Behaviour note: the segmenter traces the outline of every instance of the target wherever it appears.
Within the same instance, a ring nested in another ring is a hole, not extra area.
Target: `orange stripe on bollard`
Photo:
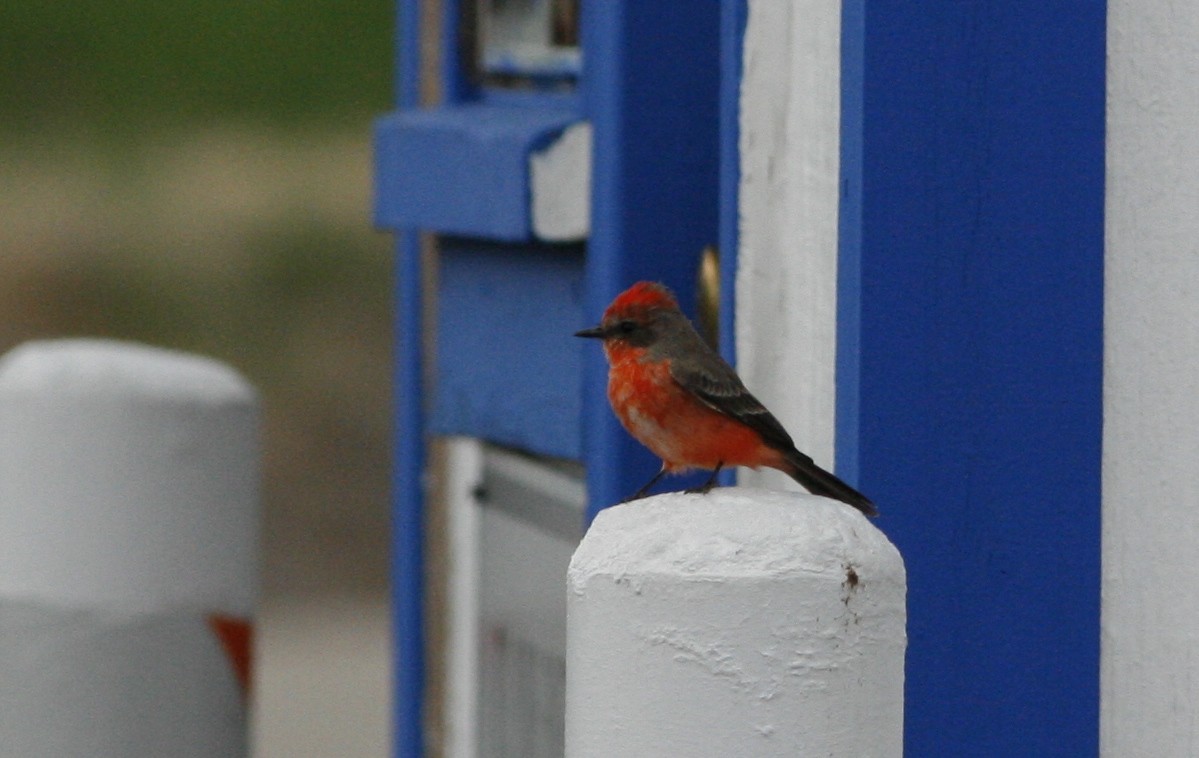
[[[244,695],[249,696],[251,682],[251,662],[253,631],[252,622],[242,618],[221,614],[210,614],[207,619],[210,627],[220,640]]]

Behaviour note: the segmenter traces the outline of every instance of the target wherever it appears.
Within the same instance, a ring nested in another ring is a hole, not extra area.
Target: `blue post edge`
[[[743,69],[744,38],[748,14],[747,0],[721,0],[720,41],[719,142],[719,260],[720,282],[719,317],[720,353],[730,365],[736,366],[736,276],[739,245],[740,125],[740,92]],[[719,482],[722,486],[735,485],[737,472],[729,470],[720,473]]]
[[[395,281],[396,293],[394,405],[392,571],[394,671],[393,696],[394,729],[392,743],[394,758],[422,758],[424,751],[425,636],[424,631],[424,474],[426,455],[424,408],[421,243],[417,231],[399,228],[396,233]],[[416,108],[420,102],[420,3],[401,0],[398,5],[396,73],[397,104],[401,108]]]
[[[398,758],[420,758],[423,754],[423,711],[425,675],[424,594],[424,494],[423,481],[426,453],[421,344],[421,282],[420,241],[417,232],[398,232],[396,264],[396,370],[394,384],[395,417],[392,540],[393,639],[395,658],[394,687],[394,755]]]

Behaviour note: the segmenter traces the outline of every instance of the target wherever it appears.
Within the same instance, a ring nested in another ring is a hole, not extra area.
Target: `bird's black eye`
[[[623,320],[617,323],[616,328],[618,332],[623,335],[627,335],[630,334],[636,330],[637,324],[631,320]]]

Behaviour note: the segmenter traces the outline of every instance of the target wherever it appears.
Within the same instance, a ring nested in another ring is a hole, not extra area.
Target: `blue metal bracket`
[[[438,233],[516,242],[532,240],[531,199],[529,156],[547,146],[569,126],[580,120],[577,109],[546,107],[535,108],[475,102],[429,109],[403,110],[380,118],[375,125],[376,181],[375,220],[387,229],[415,228]]]

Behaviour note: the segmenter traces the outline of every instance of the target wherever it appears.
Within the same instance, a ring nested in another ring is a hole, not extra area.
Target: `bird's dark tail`
[[[783,471],[813,494],[825,496],[841,501],[857,509],[867,516],[874,517],[879,513],[872,501],[831,473],[821,468],[808,456],[796,450],[785,453],[786,461],[790,468]]]

